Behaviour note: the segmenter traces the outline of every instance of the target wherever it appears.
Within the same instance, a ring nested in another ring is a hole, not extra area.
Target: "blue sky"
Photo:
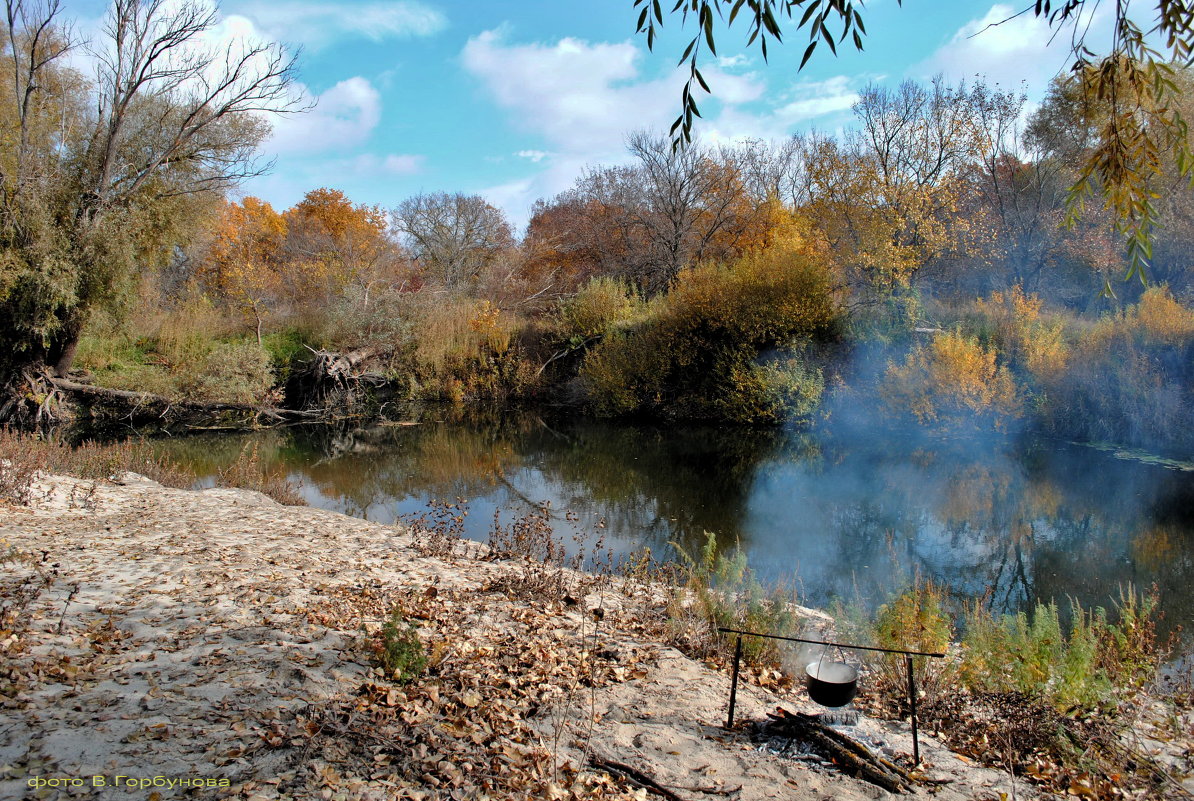
[[[635,33],[632,0],[488,0],[347,0],[228,0],[220,4],[224,36],[250,36],[302,48],[299,77],[313,110],[278,121],[263,153],[277,160],[272,174],[248,182],[242,189],[285,209],[317,186],[341,189],[355,201],[392,207],[414,193],[432,191],[478,193],[504,209],[516,225],[524,224],[532,201],[565,190],[588,164],[625,161],[624,136],[638,127],[665,130],[677,112],[682,75],[674,65],[692,29],[681,31],[678,18],[668,20],[654,54]],[[803,72],[796,72],[806,35],[799,31],[764,64],[757,52],[744,52],[745,25],[719,36],[719,59],[707,59],[704,70],[717,99],[698,98],[705,118],[697,133],[714,142],[747,137],[778,138],[812,128],[832,131],[848,124],[855,93],[870,81],[894,85],[906,78],[925,79],[939,72],[954,81],[982,75],[1008,89],[1023,86],[1034,101],[1042,95],[1050,79],[1067,66],[1065,41],[1048,46],[1045,26],[1029,14],[983,31],[988,24],[1008,17],[1019,7],[977,0],[874,0],[867,4],[865,52],[820,50]],[[103,3],[79,0],[66,10],[85,20],[99,17]]]

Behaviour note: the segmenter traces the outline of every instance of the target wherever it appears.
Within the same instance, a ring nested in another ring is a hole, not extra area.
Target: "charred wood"
[[[832,760],[843,772],[865,780],[893,793],[911,792],[916,780],[909,772],[894,763],[879,756],[857,741],[819,722],[816,716],[789,712],[779,707],[776,713],[768,713],[768,722],[764,724],[763,731],[767,736],[788,738],[805,742],[824,756]]]

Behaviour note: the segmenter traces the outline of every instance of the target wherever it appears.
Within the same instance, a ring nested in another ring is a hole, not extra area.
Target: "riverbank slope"
[[[406,531],[316,509],[282,506],[258,493],[241,490],[176,491],[128,473],[118,484],[45,476],[28,507],[0,506],[5,615],[0,652],[0,797],[245,798],[636,797],[627,785],[585,765],[591,758],[632,766],[683,798],[865,799],[884,796],[882,790],[821,765],[760,753],[744,731],[723,731],[728,678],[644,636],[637,590],[597,581],[577,582],[578,596],[555,601],[536,584],[572,579],[537,569],[527,562],[431,556]],[[416,627],[430,659],[428,672],[416,682],[396,685],[375,669],[375,633],[396,604]],[[1008,775],[975,767],[921,735],[939,799],[997,798],[1013,790]],[[911,750],[906,726],[867,721],[865,734],[896,754]],[[746,686],[738,697],[740,719],[759,719],[781,699]],[[1032,795],[1017,781],[1017,798]]]

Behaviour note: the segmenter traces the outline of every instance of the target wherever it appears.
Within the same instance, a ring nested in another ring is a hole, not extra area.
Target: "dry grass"
[[[58,474],[99,481],[110,480],[126,472],[136,473],[168,487],[188,489],[195,485],[196,474],[157,452],[148,443],[131,441],[108,444],[88,442],[75,446],[31,434],[0,428],[0,501],[18,505],[31,503],[34,485],[38,474]],[[236,461],[220,471],[217,480],[219,486],[256,490],[286,505],[307,505],[294,485],[282,472],[262,464],[255,444],[242,450]]]
[[[244,446],[237,459],[226,467],[218,471],[217,486],[253,490],[264,494],[281,504],[292,506],[303,506],[307,505],[298,488],[281,469],[264,464],[260,457],[256,442]]]
[[[158,455],[145,443],[128,441],[114,444],[100,444],[89,442],[75,447],[49,439],[0,427],[0,499],[20,505],[29,504],[34,482],[39,473],[62,474],[95,480],[108,480],[125,472],[137,473],[167,486],[178,488],[190,488],[196,479],[193,474],[163,456]]]

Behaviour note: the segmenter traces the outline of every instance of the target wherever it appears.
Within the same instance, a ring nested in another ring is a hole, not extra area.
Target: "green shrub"
[[[793,352],[786,356],[751,367],[761,387],[753,396],[762,402],[754,418],[758,421],[792,421],[803,422],[809,420],[818,407],[824,391],[824,377],[820,368],[809,365]]]
[[[216,344],[196,365],[193,371],[187,370],[178,375],[178,392],[186,399],[207,402],[262,403],[275,382],[269,353],[254,342]]]
[[[561,339],[567,342],[586,340],[596,335],[605,333],[618,324],[629,321],[642,311],[642,306],[629,286],[617,280],[607,277],[598,277],[592,279],[573,296],[562,302],[557,310],[555,324]]]
[[[265,335],[262,339],[262,347],[269,356],[272,370],[277,377],[277,383],[284,383],[295,363],[307,357],[310,353],[307,349],[307,339],[303,332],[295,328],[289,328]]]
[[[954,634],[951,607],[945,588],[932,581],[917,577],[909,587],[868,615],[859,607],[835,609],[835,617],[844,634],[852,641],[883,648],[944,654],[950,645]],[[873,672],[873,691],[880,697],[892,699],[901,709],[906,696],[907,676],[904,655],[896,654],[858,652]],[[951,676],[951,667],[947,660],[924,657],[914,657],[914,667],[919,685],[935,695]]]
[[[422,675],[428,664],[426,652],[415,627],[407,622],[400,608],[395,607],[381,630],[381,641],[377,647],[378,658],[383,671],[394,680],[400,682],[407,682]]]
[[[1016,692],[1040,698],[1059,709],[1098,707],[1112,701],[1116,695],[1132,692],[1154,677],[1160,654],[1151,620],[1157,602],[1154,595],[1139,596],[1127,589],[1118,606],[1119,622],[1111,623],[1104,609],[1085,610],[1076,602],[1071,602],[1071,620],[1068,636],[1064,632],[1056,603],[1037,604],[1031,615],[1022,613],[995,618],[985,607],[976,606],[967,611],[961,670],[962,681],[971,689],[992,692]]]
[[[820,396],[820,373],[789,356],[767,364],[760,355],[787,348],[814,337],[829,335],[837,317],[828,268],[811,252],[795,247],[778,247],[746,256],[729,265],[706,264],[680,273],[672,291],[648,304],[639,323],[606,338],[587,355],[580,371],[593,409],[600,416],[641,414],[671,418],[720,420],[736,422],[775,422],[791,411],[807,418]]]
[[[706,532],[706,539],[698,558],[693,558],[679,545],[672,543],[681,557],[681,582],[669,608],[669,627],[673,638],[685,645],[688,651],[704,655],[723,653],[730,638],[717,632],[718,627],[784,635],[792,633],[800,619],[796,611],[797,601],[792,589],[780,585],[764,588],[748,565],[746,553],[738,547],[728,554],[719,549],[714,533]],[[749,663],[775,663],[779,658],[775,640],[747,636],[743,641],[743,657]]]

